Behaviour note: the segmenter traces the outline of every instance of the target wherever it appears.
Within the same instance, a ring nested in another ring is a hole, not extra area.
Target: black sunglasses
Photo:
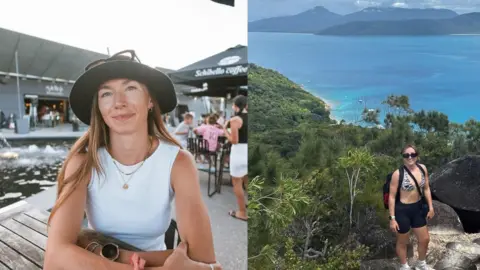
[[[402,153],[403,158],[406,158],[404,159],[411,157],[411,158],[415,158],[419,155],[416,153],[410,153],[412,154],[408,153],[404,153],[403,155]]]
[[[102,59],[96,60],[92,62],[85,67],[85,71],[86,71],[96,66],[110,61],[121,60],[135,61],[139,63],[141,63],[140,59],[139,59],[134,50],[126,50],[119,52],[106,59]]]

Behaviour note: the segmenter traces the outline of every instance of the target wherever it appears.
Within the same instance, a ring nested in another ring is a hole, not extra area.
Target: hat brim
[[[157,102],[162,113],[168,113],[175,109],[177,105],[177,99],[174,86],[169,77],[161,71],[139,63],[131,61],[118,60],[103,63],[88,70],[78,78],[72,88],[69,99],[72,110],[76,117],[85,124],[90,125],[92,104],[94,96],[98,92],[100,85],[110,80],[115,79],[124,78],[136,81],[146,85],[150,94]]]

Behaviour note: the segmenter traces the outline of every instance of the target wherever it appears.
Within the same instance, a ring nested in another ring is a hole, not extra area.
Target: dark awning
[[[247,87],[229,87],[227,88],[222,88],[194,89],[190,89],[186,91],[182,92],[187,96],[191,96],[200,97],[206,96],[211,97],[222,97],[226,98],[230,96],[231,99],[239,94],[246,96],[248,95]]]
[[[234,0],[210,0],[217,3],[226,5],[231,6],[233,7],[234,5]]]
[[[248,66],[247,51],[247,47],[242,45],[236,45],[238,46],[226,50],[222,52],[192,64],[169,74],[174,83],[190,85],[200,88],[203,88],[204,83],[208,83],[208,88],[220,88],[235,87],[247,85]]]
[[[107,55],[66,45],[13,31],[6,29],[0,28],[0,77],[12,77],[19,76],[27,79],[31,79],[52,81],[73,83],[82,72],[87,64],[95,60],[108,57]],[[18,50],[19,74],[16,74],[15,55]]]

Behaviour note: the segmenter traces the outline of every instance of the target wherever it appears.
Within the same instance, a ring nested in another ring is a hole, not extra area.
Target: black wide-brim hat
[[[174,86],[172,82],[168,76],[162,72],[158,70],[137,62],[125,60],[115,60],[102,63],[88,70],[79,77],[74,84],[71,90],[69,100],[73,113],[85,124],[90,125],[91,116],[91,112],[93,104],[93,98],[97,93],[101,84],[113,79],[123,78],[133,80],[145,84],[149,91],[151,97],[157,102],[162,113],[168,113],[175,109],[177,105],[177,99]]]

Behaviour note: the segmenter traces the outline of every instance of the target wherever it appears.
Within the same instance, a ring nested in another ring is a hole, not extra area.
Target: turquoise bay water
[[[264,33],[249,33],[249,62],[279,71],[293,81],[302,85],[310,92],[327,100],[335,106],[332,113],[335,118],[356,121],[366,103],[367,108],[378,108],[385,112],[386,107],[380,103],[390,94],[403,94],[409,96],[411,107],[415,110],[435,110],[445,113],[452,122],[465,123],[470,117],[480,121],[480,36],[405,37],[327,37],[302,34]]]

